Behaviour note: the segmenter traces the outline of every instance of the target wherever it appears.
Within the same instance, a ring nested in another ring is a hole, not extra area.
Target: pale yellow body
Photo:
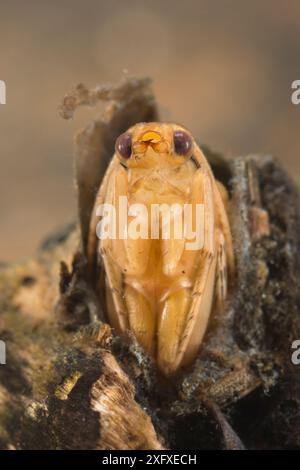
[[[95,236],[96,216],[92,219],[89,248],[94,251],[94,245],[98,243],[104,265],[106,281],[107,312],[109,321],[119,332],[132,331],[140,343],[156,360],[161,371],[167,375],[174,373],[180,367],[188,363],[195,357],[204,336],[213,305],[221,310],[227,293],[227,272],[233,276],[234,265],[230,230],[224,203],[207,161],[194,141],[190,158],[175,154],[172,145],[173,130],[184,129],[174,124],[142,123],[130,129],[133,144],[131,157],[125,163],[115,154],[98,194],[96,206],[104,202],[114,204],[118,210],[119,196],[127,196],[128,204],[143,203],[151,215],[152,204],[190,204],[194,215],[196,204],[204,204],[204,243],[202,248],[197,250],[186,250],[186,239],[162,238],[161,228],[157,239],[151,238],[150,230],[151,222],[149,218],[149,237],[145,239],[120,238],[97,241]],[[193,229],[197,228],[193,217]]]

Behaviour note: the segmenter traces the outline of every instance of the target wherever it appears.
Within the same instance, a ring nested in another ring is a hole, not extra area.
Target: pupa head
[[[166,123],[165,124],[152,122],[150,123],[141,123],[137,124],[121,135],[117,138],[115,148],[116,154],[123,164],[125,166],[129,168],[153,168],[176,167],[185,163],[193,154],[194,141],[189,131],[178,125]]]

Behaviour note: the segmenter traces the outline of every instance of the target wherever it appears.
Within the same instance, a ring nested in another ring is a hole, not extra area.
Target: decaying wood
[[[287,174],[272,157],[248,156],[227,160],[206,150],[214,172],[230,192],[230,211],[237,265],[237,276],[223,318],[213,318],[195,363],[171,381],[160,376],[154,364],[132,337],[120,338],[103,320],[103,305],[95,294],[87,272],[85,255],[86,223],[90,218],[91,201],[111,155],[115,136],[136,121],[158,119],[155,101],[148,81],[130,80],[117,87],[100,87],[91,92],[81,87],[65,97],[61,110],[68,118],[78,105],[94,105],[97,99],[108,100],[109,110],[79,133],[76,143],[79,208],[79,228],[70,226],[49,237],[34,257],[23,263],[2,267],[0,274],[0,339],[6,341],[7,353],[6,365],[0,365],[0,449],[97,449],[286,448],[300,448],[300,372],[290,361],[292,340],[300,338],[299,291],[299,250],[300,226],[298,193]],[[93,163],[98,158],[103,159],[103,168],[95,175]]]

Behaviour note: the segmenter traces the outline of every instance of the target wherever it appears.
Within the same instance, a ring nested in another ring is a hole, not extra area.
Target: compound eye
[[[173,140],[174,142],[174,149],[175,151],[178,155],[187,156],[190,154],[192,148],[193,142],[192,144],[192,139],[189,134],[183,131],[179,130],[174,132]]]
[[[115,149],[118,154],[125,159],[129,159],[131,155],[132,149],[132,137],[130,133],[127,132],[122,134],[117,138],[115,146]]]

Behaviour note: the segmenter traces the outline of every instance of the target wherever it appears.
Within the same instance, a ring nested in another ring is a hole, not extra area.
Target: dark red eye
[[[120,154],[123,158],[127,159],[130,158],[132,150],[132,138],[130,133],[123,133],[118,137],[116,141],[115,148],[116,152]]]
[[[192,140],[188,133],[187,133],[183,131],[179,130],[174,132],[173,141],[174,139],[174,149],[175,151],[178,155],[187,156],[190,152],[192,148]]]

